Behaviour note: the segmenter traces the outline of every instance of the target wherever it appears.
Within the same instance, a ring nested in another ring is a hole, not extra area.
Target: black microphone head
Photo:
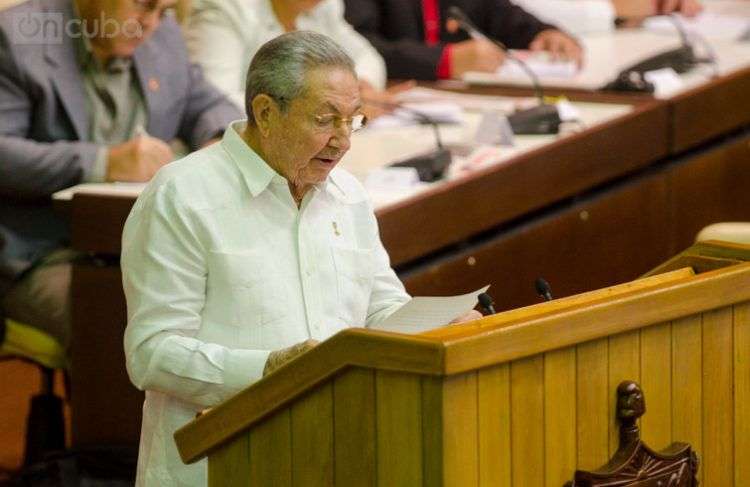
[[[493,301],[491,297],[488,293],[485,292],[478,295],[478,300],[481,306],[485,308],[487,308],[493,305]]]
[[[538,277],[535,281],[535,288],[538,295],[543,297],[547,300],[551,300],[552,298],[551,292],[551,288],[548,282],[542,277]]]

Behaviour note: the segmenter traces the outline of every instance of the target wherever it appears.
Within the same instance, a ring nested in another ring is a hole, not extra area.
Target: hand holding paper
[[[461,318],[468,314],[477,305],[478,295],[486,291],[490,286],[486,286],[481,289],[463,295],[447,297],[415,297],[395,312],[383,322],[371,327],[372,329],[402,333],[414,334],[447,325],[457,318]],[[482,316],[477,313],[476,318]]]

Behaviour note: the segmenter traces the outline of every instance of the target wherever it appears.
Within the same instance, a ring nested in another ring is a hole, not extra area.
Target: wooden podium
[[[750,247],[711,242],[694,246],[637,281],[508,312],[415,336],[350,329],[337,335],[179,430],[175,436],[183,460],[190,463],[208,456],[209,486],[304,486],[561,486],[572,479],[576,469],[593,470],[605,464],[618,448],[618,426],[615,419],[616,389],[624,379],[639,382],[646,397],[646,414],[640,419],[641,439],[654,449],[662,449],[674,441],[689,443],[698,456],[701,486],[750,486],[750,262]]]

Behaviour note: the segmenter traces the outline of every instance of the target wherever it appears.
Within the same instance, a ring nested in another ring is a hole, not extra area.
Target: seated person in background
[[[545,50],[558,57],[574,59],[580,63],[582,56],[581,47],[572,37],[541,21],[507,0],[345,0],[346,9],[345,18],[378,49],[385,59],[389,78],[433,80],[440,78],[460,78],[466,71],[480,71],[493,72],[502,64],[505,55],[497,46],[486,40],[471,39],[462,31],[449,32],[446,28],[447,11],[450,6],[458,6],[487,35],[502,42],[509,48],[520,49]]]
[[[363,97],[381,99],[386,80],[386,68],[383,59],[374,47],[344,20],[342,0],[197,0],[193,2],[192,14],[186,26],[187,45],[193,60],[202,66],[207,77],[233,100],[241,106],[244,102],[244,84],[249,61],[264,43],[281,34],[299,29],[313,31],[327,35],[341,46],[353,60],[363,92]]]
[[[615,10],[618,19],[629,20],[629,19],[640,20],[648,16],[675,13],[679,13],[689,17],[694,16],[701,12],[703,8],[701,4],[698,0],[612,0]]]
[[[190,65],[178,25],[165,12],[172,2],[121,0],[42,0],[25,3],[0,12],[0,238],[0,309],[5,315],[51,334],[66,347],[69,337],[69,298],[71,263],[75,253],[66,248],[69,233],[64,218],[53,211],[50,197],[53,192],[84,182],[148,180],[160,166],[172,160],[172,152],[166,141],[179,137],[192,148],[198,148],[220,135],[228,122],[242,115],[238,108],[204,80],[198,67]],[[47,24],[44,31],[30,32],[19,28],[21,18],[33,23],[38,18],[58,19],[57,31]],[[88,39],[85,33],[102,34]]]
[[[348,326],[369,326],[382,321],[410,299],[389,263],[389,258],[379,238],[377,221],[364,189],[354,177],[335,166],[350,147],[350,133],[362,125],[361,101],[354,63],[340,47],[324,35],[299,30],[274,38],[259,49],[249,67],[246,85],[247,120],[230,124],[221,142],[164,167],[140,196],[126,223],[123,238],[122,269],[129,321],[124,338],[129,377],[138,388],[146,391],[137,480],[138,486],[206,485],[206,461],[184,466],[173,442],[173,433],[196,416],[197,412],[222,402],[300,353]],[[467,320],[481,317],[474,310],[461,318]]]
[[[615,29],[615,11],[611,0],[511,0],[516,4],[535,16],[544,22],[553,22],[558,26],[566,31],[576,35],[605,32],[609,32]]]

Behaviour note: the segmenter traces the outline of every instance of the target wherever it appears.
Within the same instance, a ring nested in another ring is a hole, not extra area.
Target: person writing
[[[505,53],[488,39],[470,39],[466,33],[457,29],[457,25],[448,21],[448,9],[453,6],[460,8],[486,35],[503,43],[510,49],[527,49],[550,52],[554,58],[571,59],[581,65],[583,53],[578,42],[569,35],[553,26],[542,22],[508,0],[345,0],[345,19],[376,47],[385,60],[390,78],[431,80],[461,77],[467,71],[495,72],[505,60]]]
[[[51,194],[77,184],[111,181],[147,181],[160,167],[174,158],[169,143],[177,138],[195,150],[219,137],[228,123],[242,115],[240,110],[204,79],[200,67],[190,64],[179,27],[170,12],[175,0],[43,0],[21,4],[0,12],[0,197],[0,314],[45,332],[67,348],[70,336],[70,289],[72,262],[82,257],[68,248],[69,231],[65,217],[53,210]],[[45,29],[37,30],[20,28],[24,22],[32,26],[42,18]]]

